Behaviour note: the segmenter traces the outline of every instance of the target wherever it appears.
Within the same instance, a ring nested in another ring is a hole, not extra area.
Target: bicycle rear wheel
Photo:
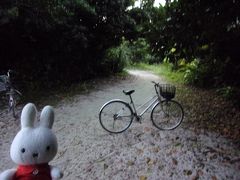
[[[119,100],[113,100],[109,102],[108,102],[101,107],[99,114],[99,118],[101,126],[107,131],[113,133],[120,133],[124,131],[129,128],[132,122],[134,117],[133,112],[131,108],[128,104],[123,101]]]
[[[161,130],[171,130],[176,128],[180,125],[182,121],[184,116],[184,112],[182,107],[178,102],[171,100],[165,100],[160,103],[159,101],[154,107],[151,113],[151,119],[153,123],[154,126]]]

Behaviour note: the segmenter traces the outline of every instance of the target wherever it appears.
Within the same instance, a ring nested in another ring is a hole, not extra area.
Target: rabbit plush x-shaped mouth
[[[29,102],[23,109],[21,116],[21,129],[15,137],[11,146],[10,154],[12,159],[16,164],[25,165],[29,165],[47,163],[53,159],[57,152],[57,141],[56,137],[51,130],[54,120],[54,112],[51,106],[45,106],[41,113],[40,118],[40,124],[38,127],[34,127],[34,123],[36,119],[36,115],[37,111],[35,105]]]

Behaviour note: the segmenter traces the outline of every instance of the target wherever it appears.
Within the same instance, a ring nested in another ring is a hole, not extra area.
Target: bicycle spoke
[[[178,103],[175,101],[163,101],[163,102],[156,105],[153,110],[151,114],[151,118],[153,123],[157,128],[165,130],[170,130],[176,128],[181,122],[183,118],[183,112],[182,108],[179,103]]]
[[[132,122],[133,116],[132,117],[132,112],[131,110],[126,103],[119,101],[113,101],[102,107],[102,108],[99,115],[100,122],[103,128],[108,131],[111,132],[115,133],[119,133],[125,130],[129,127]]]

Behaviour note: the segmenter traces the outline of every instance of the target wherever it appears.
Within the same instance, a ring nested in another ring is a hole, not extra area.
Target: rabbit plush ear
[[[22,111],[21,118],[21,126],[22,128],[27,127],[33,127],[35,119],[36,119],[36,111],[37,113],[36,106],[34,104],[30,103],[26,104],[28,105],[25,105]]]
[[[51,130],[54,120],[54,112],[52,107],[50,106],[45,106],[42,111],[41,113],[40,120],[40,125],[44,127],[50,128]]]

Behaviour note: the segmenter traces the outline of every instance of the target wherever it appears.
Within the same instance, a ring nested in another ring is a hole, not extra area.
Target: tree
[[[102,1],[98,0],[60,0],[56,1],[42,0],[31,1],[21,0],[17,1],[9,0],[5,0],[0,7],[0,38],[1,42],[0,53],[1,62],[0,67],[1,71],[5,71],[10,68],[19,72],[19,78],[24,81],[29,82],[41,81],[43,86],[59,83],[69,83],[92,77],[102,73],[105,67],[101,64],[106,50],[119,44],[122,36],[126,35],[134,29],[133,22],[126,12],[126,8],[132,4],[134,0],[120,0],[114,1],[106,0]]]

